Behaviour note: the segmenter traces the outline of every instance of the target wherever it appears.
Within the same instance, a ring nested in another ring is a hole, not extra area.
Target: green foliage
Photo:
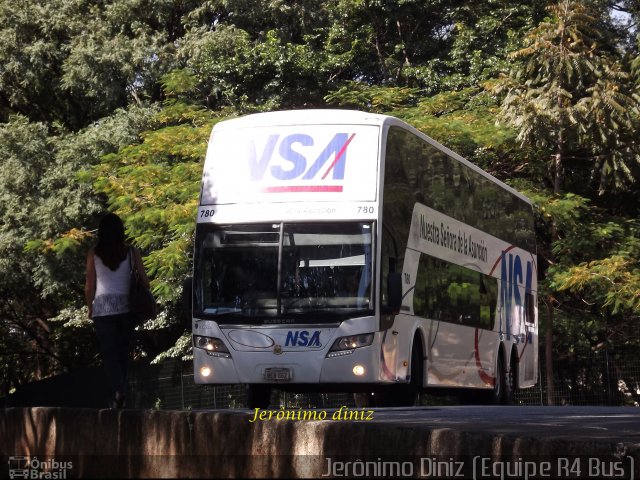
[[[559,196],[520,182],[519,186],[535,203],[539,216],[539,227],[544,234],[539,235],[539,262],[551,261],[543,280],[539,285],[539,293],[553,296],[561,320],[557,339],[562,331],[578,343],[584,342],[591,348],[613,347],[631,344],[640,345],[640,335],[634,325],[640,318],[640,223],[635,219],[612,214],[591,204],[586,198],[570,193]],[[577,346],[561,341],[557,346],[567,350]]]
[[[581,253],[567,269],[556,272],[551,281],[551,286],[559,291],[568,291],[577,294],[589,304],[598,306],[600,313],[621,317],[631,322],[640,319],[640,223],[634,219],[612,218],[594,209],[587,213],[589,220],[581,219],[581,226],[575,236],[571,247]],[[626,333],[626,340],[640,343],[640,335]],[[565,238],[560,242],[564,251],[569,250],[569,241]]]
[[[417,105],[393,110],[390,113],[404,120],[439,142],[502,179],[520,176],[525,174],[534,175],[526,159],[528,151],[518,146],[515,141],[515,134],[513,130],[496,124],[495,119],[499,106],[497,98],[483,88],[476,87],[452,92],[445,92],[429,97],[420,98]]]
[[[100,164],[93,169],[92,174],[96,190],[106,195],[110,209],[122,217],[128,237],[146,253],[145,265],[152,279],[152,287],[160,302],[170,307],[180,295],[182,280],[189,272],[192,241],[202,167],[208,137],[216,118],[208,111],[173,103],[157,114],[156,119],[159,123],[156,129],[143,133],[141,143],[128,146],[116,153],[105,156]]]
[[[356,82],[349,82],[338,90],[331,92],[325,97],[325,101],[330,105],[342,108],[351,108],[378,113],[388,112],[388,111],[415,104],[419,97],[419,90],[414,88],[400,87],[369,86]]]
[[[222,24],[212,31],[205,27],[190,32],[186,35],[180,53],[187,58],[187,65],[199,82],[194,87],[206,94],[205,105],[212,107],[231,105],[240,109],[268,110],[306,103],[319,103],[320,99],[315,92],[325,70],[322,53],[313,51],[310,44],[299,44],[283,41],[277,30],[269,30],[254,38],[247,32],[235,26]]]
[[[420,117],[425,121],[429,121],[433,124],[437,117],[441,126],[451,130],[447,135],[436,135],[441,142],[449,144],[453,136],[454,142],[465,136],[464,132],[474,140],[473,152],[467,147],[461,146],[462,154],[473,157],[475,150],[480,149],[486,150],[508,148],[513,146],[513,132],[508,129],[495,125],[495,116],[498,110],[498,105],[495,97],[478,88],[471,88],[454,92],[445,92],[432,97],[424,98],[419,103],[416,117],[411,121],[420,123]]]
[[[89,185],[81,181],[79,174],[90,165],[97,163],[102,155],[114,151],[135,140],[142,125],[146,125],[150,110],[133,108],[128,111],[121,111],[82,131],[72,134],[29,121],[23,116],[13,117],[10,122],[0,125],[0,273],[0,341],[5,345],[12,345],[7,354],[23,363],[17,371],[22,373],[13,377],[14,382],[22,382],[63,369],[85,364],[91,356],[91,342],[86,342],[86,325],[76,338],[65,322],[87,314],[78,310],[83,294],[85,247],[90,236],[87,226],[94,225],[96,216],[104,208],[101,198]]]
[[[583,297],[596,299],[614,315],[621,314],[638,318],[640,314],[640,269],[637,262],[626,253],[616,254],[604,259],[582,263],[561,274],[556,275],[554,285],[560,291],[566,290],[580,292]]]
[[[396,0],[366,2],[350,0],[340,0],[330,11],[331,26],[329,32],[327,49],[336,60],[336,64],[342,69],[338,74],[347,73],[347,78],[361,79],[368,83],[392,84],[414,86],[412,67],[436,56],[436,52],[446,47],[448,43],[442,36],[432,32],[444,32],[450,23],[451,2],[439,0],[427,3],[415,0],[404,1]]]
[[[151,280],[152,288],[163,310],[156,320],[145,325],[145,329],[166,330],[165,335],[172,336],[172,326],[175,322],[176,310],[184,278],[190,274],[192,267],[191,257],[200,182],[207,142],[213,125],[219,120],[212,112],[176,101],[171,101],[155,115],[156,128],[141,134],[141,142],[127,146],[116,153],[104,156],[101,163],[91,171],[95,189],[107,196],[109,208],[123,218],[128,237],[144,252],[144,263]],[[164,353],[156,351],[146,352],[155,355],[181,356],[188,355],[187,346],[178,338],[177,343]],[[175,76],[169,81],[174,81],[180,76]],[[186,91],[177,86],[177,91]]]
[[[455,7],[455,24],[452,33],[453,39],[450,54],[441,60],[440,71],[445,73],[444,79],[439,78],[433,79],[448,90],[475,85],[480,82],[496,77],[500,72],[508,69],[507,54],[519,48],[522,41],[521,32],[532,28],[544,15],[544,7],[547,2],[536,1],[518,2],[499,0],[489,0],[482,2],[469,3],[463,2]]]
[[[516,43],[517,32],[530,25],[542,9],[538,2],[508,2],[493,0],[479,8],[466,2],[443,0],[426,4],[420,1],[390,0],[369,2],[346,0],[315,2],[300,0],[293,2],[258,2],[247,0],[208,2],[186,15],[189,28],[177,50],[193,81],[192,91],[205,106],[215,108],[228,104],[247,111],[322,105],[322,98],[330,91],[351,90],[356,85],[422,88],[432,92],[476,84],[478,80],[490,78],[505,61],[503,53]],[[368,99],[342,96],[340,101],[350,106],[369,105]],[[470,41],[474,49],[473,61],[469,62]],[[397,100],[386,99],[384,104],[396,104]],[[395,92],[404,95],[412,90]],[[371,106],[381,110],[382,104]]]
[[[5,393],[17,384],[96,359],[81,300],[85,253],[100,215],[107,207],[123,216],[131,240],[143,249],[146,265],[163,308],[158,318],[146,324],[140,334],[164,341],[139,345],[140,355],[188,357],[190,342],[174,324],[182,279],[190,271],[192,240],[202,163],[211,126],[219,119],[247,112],[285,108],[334,107],[358,109],[396,115],[503,180],[529,193],[538,206],[540,264],[549,265],[540,290],[552,297],[558,320],[557,350],[635,342],[633,322],[638,320],[638,172],[638,117],[640,113],[640,44],[634,45],[624,29],[610,21],[605,0],[565,1],[545,11],[548,1],[372,0],[291,1],[219,0],[106,0],[0,1],[0,185],[0,380]],[[640,13],[634,1],[616,2],[637,21]],[[553,195],[546,189],[557,179],[561,187]],[[511,68],[511,76],[496,80],[497,72]],[[507,127],[494,124],[500,112]]]
[[[624,70],[611,38],[606,38],[601,29],[602,15],[578,1],[565,0],[549,8],[551,16],[527,34],[526,46],[510,55],[517,62],[509,77],[504,77],[496,88],[496,92],[506,92],[501,114],[502,120],[517,129],[519,141],[549,152],[555,193],[559,193],[564,186],[567,173],[577,185],[590,177],[601,193],[608,189],[629,188],[640,176],[640,148],[635,140],[638,123],[639,98],[632,93],[628,73]]]
[[[0,63],[4,66],[0,71],[0,112],[19,112],[33,120],[61,122],[75,130],[85,127],[92,121],[113,113],[116,108],[125,108],[129,102],[140,104],[148,98],[159,98],[158,84],[160,76],[173,67],[175,61],[173,39],[182,32],[181,24],[174,25],[174,17],[180,18],[181,10],[191,2],[143,2],[139,0],[115,0],[98,3],[86,0],[37,0],[21,2],[2,0],[0,4]]]
[[[179,358],[184,361],[193,361],[193,356],[191,351],[192,343],[192,336],[191,332],[185,332],[176,342],[174,346],[163,352],[154,359],[153,363],[159,363],[164,360],[171,358]]]
[[[609,201],[623,190],[637,192],[640,152],[636,137],[640,99],[634,91],[625,60],[615,45],[616,41],[604,8],[593,3],[564,0],[548,9],[551,15],[528,33],[524,47],[510,55],[515,62],[510,77],[503,77],[493,91],[506,94],[502,106],[501,119],[516,129],[519,141],[544,154],[536,163],[548,165],[547,185],[552,185],[554,195],[536,186],[531,193],[539,212],[539,256],[542,266],[549,265],[539,290],[553,306],[560,320],[559,331],[594,348],[640,342],[632,323],[637,319],[637,297],[640,293],[637,272],[640,258],[630,239],[637,235],[637,224],[625,217],[595,206],[586,198],[609,193]],[[556,348],[567,351],[574,347],[556,335]],[[565,188],[574,193],[560,194]]]
[[[51,327],[51,333],[49,337],[53,349],[57,354],[59,363],[68,367],[95,365],[98,359],[97,350],[97,345],[92,321],[87,318],[88,314],[87,308],[64,308],[55,316],[48,320]]]
[[[98,163],[103,155],[113,152],[137,139],[139,131],[149,124],[153,109],[144,109],[133,107],[128,111],[119,111],[109,118],[77,133],[51,136],[47,139],[51,147],[46,166],[36,183],[40,197],[32,195],[25,206],[34,212],[34,231],[24,237],[26,254],[39,256],[46,265],[32,272],[34,282],[44,295],[76,295],[84,279],[84,272],[77,269],[78,262],[82,263],[84,252],[80,247],[84,247],[91,236],[86,227],[95,224],[96,218],[104,209],[103,199],[93,190],[90,183],[83,181],[84,175],[90,166]]]

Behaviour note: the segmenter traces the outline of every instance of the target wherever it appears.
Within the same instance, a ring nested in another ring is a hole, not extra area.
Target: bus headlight
[[[207,354],[211,356],[227,358],[231,358],[230,352],[221,340],[217,338],[197,335],[193,335],[193,347],[198,348],[205,350]]]
[[[352,354],[356,348],[359,348],[371,345],[373,341],[374,335],[372,332],[367,334],[362,334],[343,337],[336,339],[327,355],[328,358],[342,356]]]

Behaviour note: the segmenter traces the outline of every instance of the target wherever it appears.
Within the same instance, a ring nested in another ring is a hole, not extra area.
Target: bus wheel
[[[517,377],[518,371],[518,364],[516,358],[516,354],[515,352],[511,354],[512,360],[510,366],[509,372],[505,376],[504,388],[503,397],[503,404],[508,405],[512,405],[514,402],[514,396],[517,389],[518,381]]]
[[[419,340],[415,339],[412,346],[411,365],[411,377],[410,382],[407,386],[407,390],[405,396],[405,406],[414,406],[419,404],[419,395],[423,386],[422,384],[424,371],[424,356],[421,342]]]
[[[498,355],[497,367],[495,375],[495,382],[494,387],[490,395],[490,403],[496,405],[503,404],[504,400],[505,388],[507,381],[505,373],[504,361],[503,354],[499,350]]]
[[[250,384],[247,388],[247,407],[251,409],[259,408],[260,409],[266,409],[270,405],[271,401],[271,386],[262,384]]]

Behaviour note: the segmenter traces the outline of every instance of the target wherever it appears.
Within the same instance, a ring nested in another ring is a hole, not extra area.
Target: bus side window
[[[388,304],[388,274],[397,272],[397,258],[396,243],[392,235],[385,225],[383,225],[381,251],[381,275],[380,284],[381,306],[385,308]]]
[[[528,292],[525,295],[525,322],[531,324],[535,323],[535,297],[532,293]]]
[[[480,272],[422,254],[419,262],[413,300],[414,314],[426,318],[465,325],[485,329],[491,329],[493,325],[498,292],[498,285],[496,279],[484,275]]]

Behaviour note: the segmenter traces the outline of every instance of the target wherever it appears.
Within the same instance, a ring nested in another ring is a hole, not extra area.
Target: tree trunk
[[[555,405],[554,394],[555,394],[554,383],[553,348],[553,319],[554,315],[553,308],[553,296],[548,294],[546,299],[547,313],[547,326],[545,338],[545,359],[547,392],[547,405]],[[564,131],[561,127],[558,138],[558,146],[554,161],[553,169],[554,173],[553,186],[555,195],[559,195],[562,189],[563,169]],[[551,239],[552,243],[558,239],[557,228],[554,221],[551,227]],[[549,261],[554,262],[552,250],[549,253]]]
[[[399,19],[396,23],[399,40],[402,44],[403,62],[400,62],[397,71],[395,80],[397,84],[400,80],[402,70],[405,65],[409,66],[411,64],[409,58],[407,50],[404,42],[402,36],[402,25]]]
[[[563,134],[561,129],[558,141],[558,150],[554,158],[554,180],[553,184],[554,188],[554,194],[559,195],[562,189],[563,171]]]

